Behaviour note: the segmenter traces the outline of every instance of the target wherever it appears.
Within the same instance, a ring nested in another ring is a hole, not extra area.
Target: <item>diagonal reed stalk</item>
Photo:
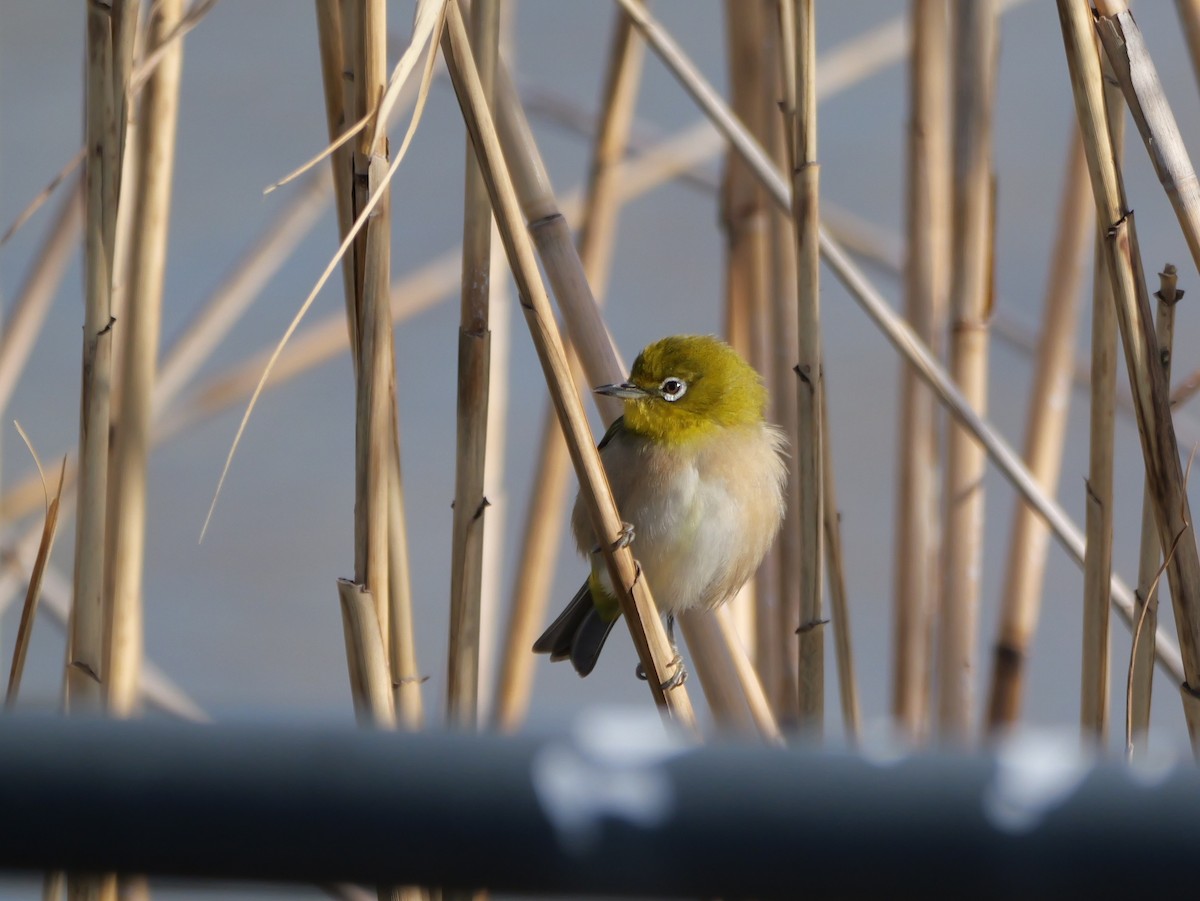
[[[614,549],[622,527],[579,399],[572,383],[564,350],[555,325],[549,299],[539,275],[533,249],[513,183],[505,167],[505,157],[474,64],[463,18],[456,2],[448,4],[443,48],[454,87],[484,175],[528,324],[581,484],[581,488],[614,585],[618,586],[620,603],[656,702],[686,729],[695,730],[695,716],[686,691],[681,685],[664,691],[663,685],[671,674],[671,649],[644,580],[639,578],[629,548]]]
[[[932,641],[938,587],[937,473],[939,456],[936,400],[910,366],[902,365],[901,373],[894,572],[895,576],[892,695],[892,714],[906,738],[917,742],[927,734],[930,713]],[[917,335],[930,349],[942,346],[947,307],[950,238],[949,12],[946,0],[913,0],[911,7],[913,44],[910,59],[906,197],[907,245],[904,269],[905,316]]]
[[[994,0],[974,0],[955,5],[953,184],[953,246],[952,250],[950,372],[971,406],[982,414],[987,404],[988,324],[992,304],[993,212],[992,122],[995,88],[999,17]],[[954,423],[948,433],[944,494],[945,514],[944,569],[939,611],[938,678],[939,682],[938,731],[943,740],[966,743],[973,728],[978,622],[982,569],[985,454],[964,428]]]
[[[562,537],[562,519],[567,498],[570,458],[553,410],[548,408],[544,418],[535,471],[535,484],[531,493],[512,598],[496,698],[493,724],[504,732],[517,729],[527,713],[536,658],[528,652],[546,612],[558,548]],[[605,297],[618,216],[622,201],[618,176],[633,118],[645,49],[627,17],[618,11],[610,46],[608,65],[578,237],[580,260],[598,303]],[[577,384],[582,378],[576,354],[571,347],[567,352]]]
[[[484,494],[491,356],[491,334],[489,326],[492,215],[485,185],[468,138],[466,160],[461,297],[458,345],[457,442],[452,532],[447,700],[447,718],[451,725],[474,730],[478,725],[479,707],[480,626],[485,512],[489,503]],[[492,105],[500,21],[498,0],[474,0],[470,12],[471,42],[486,101]]]
[[[131,231],[138,238],[129,245],[130,260],[121,357],[119,420],[113,451],[107,530],[110,552],[107,576],[109,584],[105,699],[111,713],[126,716],[136,712],[139,699],[139,673],[143,652],[142,599],[146,522],[146,479],[166,258],[183,43],[173,41],[141,93],[137,133],[136,176]],[[148,14],[147,51],[152,52],[173,32],[183,17],[183,0],[160,0]]]
[[[1185,672],[1181,693],[1194,751],[1200,751],[1200,657],[1200,558],[1190,526],[1190,510],[1161,368],[1155,363],[1156,348],[1132,213],[1125,202],[1123,187],[1115,161],[1103,97],[1103,79],[1086,3],[1069,0],[1057,0],[1075,101],[1085,142],[1100,226],[1104,233],[1105,272],[1111,282],[1149,483],[1154,497],[1157,524],[1164,551],[1175,548],[1168,558],[1167,570]]]
[[[1154,518],[1152,497],[1147,485],[1144,489],[1136,601],[1136,626],[1130,657],[1128,683],[1126,745],[1130,757],[1144,755],[1148,747],[1155,640],[1158,617],[1158,582],[1161,571],[1161,544]],[[1170,384],[1174,336],[1175,306],[1184,293],[1176,288],[1178,276],[1175,266],[1167,263],[1160,275],[1160,289],[1157,293],[1156,339],[1165,383]]]
[[[1030,471],[1049,495],[1057,493],[1074,370],[1075,336],[1088,236],[1094,234],[1094,210],[1079,131],[1072,126],[1065,171],[1057,237],[1051,256],[1033,379],[1026,416],[1024,457]],[[991,733],[1014,724],[1019,717],[1026,654],[1039,616],[1049,533],[1032,508],[1018,500],[1014,511],[999,623],[992,662],[986,729]]]

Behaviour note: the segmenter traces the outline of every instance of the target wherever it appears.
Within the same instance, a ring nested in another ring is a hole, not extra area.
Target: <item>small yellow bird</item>
[[[712,336],[667,336],[645,348],[636,359],[628,382],[594,388],[597,393],[623,398],[625,414],[614,422],[598,445],[619,512],[632,528],[627,533],[652,593],[671,635],[676,614],[689,610],[713,608],[730,600],[754,573],[779,530],[784,511],[785,439],[781,431],[764,420],[767,393],[757,372],[726,343]],[[569,659],[582,677],[591,672],[620,611],[585,505],[577,497],[571,522],[580,553],[591,555],[591,574],[570,603],[533,646],[534,653],[549,653],[552,660]],[[680,665],[669,682],[674,685],[687,674]]]

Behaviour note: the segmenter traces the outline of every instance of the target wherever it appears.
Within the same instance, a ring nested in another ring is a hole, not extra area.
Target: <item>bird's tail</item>
[[[534,644],[533,649],[534,653],[549,653],[552,661],[570,659],[577,673],[582,677],[587,675],[593,670],[605,642],[617,619],[606,620],[597,609],[592,597],[590,583],[586,581],[565,609]]]

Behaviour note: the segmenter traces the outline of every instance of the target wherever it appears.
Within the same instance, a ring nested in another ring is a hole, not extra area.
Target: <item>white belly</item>
[[[601,452],[622,519],[633,524],[636,534],[632,548],[661,611],[675,614],[691,608],[710,608],[728,600],[753,574],[774,537],[782,517],[782,487],[785,474],[777,432],[754,427],[683,452],[668,452],[628,433],[613,439]],[[585,554],[596,545],[582,502],[577,501],[574,519],[576,538]],[[604,568],[597,558],[604,585],[611,591]]]

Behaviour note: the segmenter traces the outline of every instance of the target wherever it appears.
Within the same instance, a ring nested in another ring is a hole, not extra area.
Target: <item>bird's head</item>
[[[628,382],[595,388],[596,393],[623,398],[626,429],[658,441],[677,445],[698,439],[722,428],[753,424],[762,421],[767,395],[758,373],[728,344],[712,336],[683,335],[664,338],[647,346],[636,358]]]

